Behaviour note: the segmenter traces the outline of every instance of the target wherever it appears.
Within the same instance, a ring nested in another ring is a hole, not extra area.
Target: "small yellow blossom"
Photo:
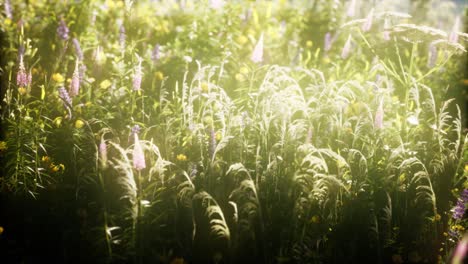
[[[202,92],[207,93],[209,91],[209,87],[208,83],[204,82],[201,83],[201,88]]]
[[[61,127],[62,121],[63,120],[62,117],[58,117],[54,119],[54,123],[57,128]]]
[[[446,237],[449,235],[447,234],[449,233],[445,232],[442,234]]]
[[[20,87],[19,86],[18,91],[20,95],[25,95],[27,93],[27,89],[24,87]]]
[[[51,161],[49,156],[42,156],[41,161],[44,163],[50,163],[50,161]]]
[[[465,229],[462,225],[458,224],[451,227],[451,229],[455,231],[464,231]]]
[[[84,126],[85,123],[81,120],[79,119],[77,120],[76,120],[75,124],[75,128],[80,129]]]
[[[11,25],[12,24],[12,20],[8,18],[5,18],[4,20],[4,24],[7,26]]]
[[[215,137],[216,141],[220,141],[222,138],[222,134],[219,130],[217,133],[216,131]]]
[[[440,214],[436,214],[434,217],[434,221],[440,221],[441,219],[441,215]]]
[[[241,45],[243,45],[247,43],[248,42],[248,38],[246,36],[242,35],[241,35],[236,38],[236,42]]]
[[[56,73],[52,75],[53,82],[54,81],[58,83],[62,83],[66,80],[65,79],[60,73]]]
[[[238,72],[235,76],[235,78],[236,80],[241,82],[244,81],[245,81],[245,79],[244,75],[243,75],[239,73]]]
[[[322,63],[324,64],[328,64],[332,61],[331,60],[328,56],[324,56],[322,59]]]
[[[108,80],[106,79],[107,80],[103,80],[100,84],[100,88],[102,89],[106,89],[110,87],[112,83]]]
[[[466,164],[464,168],[465,171],[468,172],[468,164]]]
[[[164,78],[164,74],[160,71],[156,71],[154,75],[157,80],[162,81]]]
[[[178,161],[186,161],[187,160],[187,156],[183,154],[178,154],[176,157]]]
[[[7,143],[4,141],[0,141],[0,151],[3,151],[7,149],[8,147],[7,148]]]
[[[246,67],[244,66],[240,68],[240,73],[243,74],[248,74],[249,73],[249,69]]]
[[[313,46],[313,42],[310,40],[309,39],[306,43],[306,46],[310,48],[311,47]]]
[[[314,224],[320,223],[320,217],[318,215],[314,215],[310,220],[311,223],[316,223]]]

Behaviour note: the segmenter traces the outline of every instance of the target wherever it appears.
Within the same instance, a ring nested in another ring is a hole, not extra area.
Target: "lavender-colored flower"
[[[374,9],[371,9],[371,10],[366,18],[365,22],[364,23],[361,28],[363,32],[366,32],[370,30],[372,26],[373,18]]]
[[[18,87],[25,87],[29,86],[32,80],[32,78],[31,73],[27,74],[26,71],[23,60],[23,55],[20,55],[19,67],[17,75],[17,83]]]
[[[460,25],[460,18],[461,17],[457,16],[454,23],[452,30],[449,34],[448,41],[452,43],[457,43],[458,41],[458,33]]]
[[[354,17],[355,15],[356,4],[356,0],[351,0],[346,13],[348,17]]]
[[[135,71],[133,78],[133,89],[134,91],[138,91],[141,89],[142,73],[141,60],[140,58],[139,64],[136,66]]]
[[[105,141],[104,138],[101,138],[101,139],[98,150],[99,150],[99,155],[101,163],[102,166],[105,167],[107,166],[107,146]]]
[[[71,113],[72,105],[72,100],[69,95],[67,91],[64,87],[60,87],[58,90],[59,94],[59,97],[62,101],[64,105],[64,106],[68,112],[69,113],[69,117],[67,118],[71,119],[72,117],[72,111]]]
[[[192,178],[196,176],[198,172],[197,168],[197,164],[193,162],[190,162],[188,165],[189,177]]]
[[[346,59],[348,57],[351,50],[351,35],[349,35],[347,40],[343,48],[341,53],[341,57],[342,59]]]
[[[9,0],[5,0],[4,4],[5,14],[7,18],[12,19],[12,10],[11,5]]]
[[[130,137],[134,137],[135,134],[139,134],[141,130],[140,126],[137,124],[133,126],[131,130]]]
[[[378,108],[375,115],[374,123],[374,127],[377,129],[382,129],[383,127],[384,110],[383,109],[383,100],[381,100],[379,104]]]
[[[224,1],[222,0],[209,0],[209,2],[210,8],[215,9],[221,9],[224,5]]]
[[[160,45],[158,44],[156,44],[153,49],[151,58],[155,64],[160,58]]]
[[[84,55],[79,42],[78,39],[74,38],[72,40],[75,50],[76,56],[80,59],[78,60],[83,61]]]
[[[134,140],[133,159],[133,167],[138,171],[142,170],[142,169],[146,168],[144,153],[139,140],[138,138],[138,134],[136,132],[134,135]]]
[[[263,33],[262,33],[257,43],[251,56],[251,60],[255,63],[258,63],[263,61],[263,40]]]
[[[465,211],[465,201],[461,200],[463,199],[458,199],[457,203],[454,209],[453,210],[453,219],[459,220],[463,219],[463,218]]]
[[[70,85],[70,96],[73,97],[78,95],[79,94],[80,82],[80,73],[79,62],[77,59],[76,63],[75,68]]]
[[[430,68],[434,67],[434,66],[436,63],[438,55],[438,52],[436,46],[432,43],[430,43],[429,48],[428,55],[428,59],[427,66]]]
[[[468,189],[464,189],[461,194],[460,197],[460,198],[463,202],[468,203]]]
[[[332,36],[330,32],[328,32],[325,34],[324,41],[324,51],[326,51],[326,52],[330,50],[332,46],[333,41]]]
[[[124,23],[122,23],[119,30],[119,43],[121,47],[122,51],[122,53],[125,49],[126,37],[126,33],[125,28],[123,24]]]
[[[59,25],[57,29],[57,33],[60,38],[65,41],[69,39],[69,29],[66,24],[64,20],[62,18],[59,23]]]

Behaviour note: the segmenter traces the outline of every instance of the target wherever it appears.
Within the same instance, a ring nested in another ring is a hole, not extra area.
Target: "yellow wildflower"
[[[177,160],[182,161],[186,161],[187,160],[187,156],[183,154],[179,154],[176,156]]]
[[[164,74],[160,71],[156,71],[154,75],[157,80],[162,81],[164,78]]]
[[[3,151],[7,149],[7,143],[4,141],[0,141],[0,151]]]
[[[241,67],[240,69],[240,73],[243,74],[248,74],[249,73],[249,69],[248,68],[244,66],[245,67]]]
[[[204,82],[202,82],[200,86],[203,93],[207,93],[209,91],[209,87],[208,83]]]
[[[100,88],[102,89],[106,89],[110,87],[112,83],[108,80],[106,79],[107,80],[103,80],[100,84]]]
[[[11,19],[7,18],[4,19],[4,24],[7,26],[11,25],[12,23]]]
[[[440,221],[441,219],[441,215],[440,214],[436,214],[434,217],[434,221]]]
[[[244,75],[243,75],[239,73],[238,72],[235,76],[235,78],[236,80],[241,82],[244,81],[245,81],[245,79]]]
[[[247,43],[248,42],[248,38],[246,36],[242,35],[241,35],[236,38],[236,42],[241,45],[243,45]]]
[[[316,223],[314,224],[320,223],[320,217],[318,215],[314,215],[310,220],[311,223]]]
[[[222,139],[222,135],[220,131],[218,131],[217,133],[216,131],[215,137],[216,141],[220,141]]]
[[[58,83],[62,83],[66,80],[65,79],[60,73],[56,73],[52,75],[53,82],[54,81]]]
[[[313,42],[310,40],[309,39],[306,43],[306,46],[310,48],[311,47],[313,46]]]
[[[50,161],[51,161],[49,156],[42,156],[41,161],[45,163],[50,163]]]
[[[58,117],[54,119],[54,123],[57,128],[59,128],[61,125],[62,121],[62,117]]]
[[[27,93],[27,89],[24,87],[20,87],[19,86],[18,91],[20,95],[25,95]]]
[[[466,164],[464,168],[465,171],[468,172],[468,164]]]
[[[77,120],[76,120],[75,124],[75,128],[80,129],[84,126],[85,123],[81,120],[79,119]]]
[[[449,233],[445,232],[442,234],[446,237],[449,235],[447,234]]]

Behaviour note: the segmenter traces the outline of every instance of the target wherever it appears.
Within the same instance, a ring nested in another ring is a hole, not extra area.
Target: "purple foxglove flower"
[[[459,220],[463,219],[463,218],[465,211],[465,203],[462,199],[458,199],[457,203],[454,209],[453,210],[453,219]]]
[[[156,44],[153,50],[151,58],[155,64],[160,58],[160,45],[158,44]]]
[[[78,95],[79,94],[80,82],[80,73],[79,62],[77,59],[76,63],[75,68],[70,85],[70,96],[73,97]]]
[[[4,4],[5,14],[7,18],[12,19],[12,14],[11,5],[9,0],[5,0]]]
[[[328,52],[331,49],[333,41],[332,36],[330,32],[328,32],[325,34],[324,43],[324,51]]]
[[[263,61],[263,33],[262,33],[257,43],[251,56],[251,59],[254,63],[258,63]]]
[[[138,134],[136,132],[134,135],[134,140],[133,159],[133,167],[138,171],[142,170],[142,169],[146,168],[144,153],[139,140],[138,138]]]
[[[80,44],[78,40],[79,39],[73,38],[72,40],[75,50],[76,56],[80,59],[78,60],[83,61],[84,56],[83,53],[82,48],[81,50]]]
[[[341,53],[341,57],[342,59],[346,59],[348,57],[351,50],[351,35],[349,35],[347,40],[343,48]]]
[[[370,30],[372,26],[373,18],[374,9],[371,9],[371,10],[366,18],[365,22],[364,23],[361,28],[363,32],[366,32]]]
[[[350,2],[346,13],[348,17],[354,17],[355,15],[356,4],[356,0],[351,0]]]
[[[139,62],[139,63],[136,67],[135,72],[133,78],[133,90],[136,91],[140,91],[141,87],[142,75],[141,58]]]
[[[26,87],[30,85],[32,77],[30,73],[29,72],[29,76],[26,72],[23,60],[23,55],[20,55],[19,67],[17,75],[17,79],[16,79],[18,87]]]
[[[107,166],[107,146],[105,141],[104,138],[101,138],[101,139],[98,150],[99,150],[99,155],[101,163],[102,166],[105,167]]]
[[[458,41],[458,34],[460,23],[460,18],[461,17],[457,16],[451,32],[449,34],[448,41],[452,43],[457,43]]]
[[[59,23],[59,25],[57,29],[57,33],[60,38],[65,41],[69,39],[69,29],[66,24],[64,20],[62,18]]]
[[[468,201],[468,189],[464,189],[462,192],[461,196],[460,194],[460,199],[465,203],[467,203]]]
[[[430,68],[434,67],[434,66],[436,63],[438,55],[438,52],[436,46],[432,43],[430,43],[429,48],[428,55],[428,59],[427,66]]]
[[[381,100],[379,104],[378,108],[375,115],[374,123],[374,127],[377,129],[382,129],[383,127],[384,110],[383,109],[383,100]]]
[[[62,101],[64,105],[64,106],[68,112],[69,113],[69,117],[67,118],[71,119],[72,117],[72,111],[71,113],[72,105],[72,100],[69,95],[67,91],[64,87],[60,87],[58,90],[59,94],[59,97]]]

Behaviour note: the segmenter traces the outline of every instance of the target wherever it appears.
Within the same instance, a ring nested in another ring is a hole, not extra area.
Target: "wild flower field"
[[[466,72],[466,3],[437,0],[389,1],[353,0],[202,1],[186,0],[63,0],[2,0],[0,24],[0,253],[1,263],[424,263],[463,263],[468,238],[463,239],[467,226],[468,183],[467,102],[468,76]]]

